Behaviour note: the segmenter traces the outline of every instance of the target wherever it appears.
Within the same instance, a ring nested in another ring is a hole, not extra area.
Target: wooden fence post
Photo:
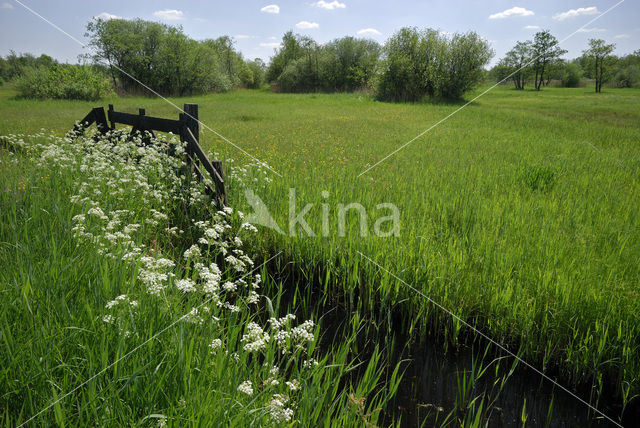
[[[115,130],[115,121],[111,119],[113,110],[114,112],[114,108],[113,104],[109,104],[108,107],[110,122],[110,126],[111,130]]]
[[[109,127],[105,113],[104,108],[102,107],[97,107],[93,109],[96,124],[98,129],[101,134],[105,134],[109,131]]]
[[[198,105],[196,104],[184,104],[185,122],[187,126],[191,131],[197,142],[200,142],[199,138]]]
[[[223,181],[221,187],[218,187],[218,191],[222,190],[222,195],[219,196],[222,202],[223,206],[228,206],[227,189],[226,182]],[[223,171],[222,160],[213,160],[211,162],[213,167],[216,171],[220,177],[224,177]]]
[[[215,185],[215,189],[205,183],[207,193],[213,194],[219,206],[226,206],[228,202],[227,195],[227,189],[223,173],[222,162],[217,160],[210,161],[199,144],[198,104],[184,104],[184,112],[179,114],[179,120],[166,119],[146,116],[146,109],[140,108],[138,114],[134,114],[115,111],[113,105],[109,103],[107,116],[103,107],[94,108],[82,119],[81,124],[74,126],[76,136],[82,133],[86,127],[93,123],[97,124],[99,132],[104,134],[110,130],[114,130],[116,123],[132,126],[132,135],[138,131],[150,133],[150,137],[155,138],[155,131],[179,134],[181,142],[186,143],[186,152],[185,161],[192,174],[196,175],[200,179],[204,179],[203,171],[207,172]],[[146,145],[151,141],[144,134],[142,142]],[[172,154],[171,145],[168,153],[175,155],[175,147]],[[202,164],[202,169],[198,166]]]

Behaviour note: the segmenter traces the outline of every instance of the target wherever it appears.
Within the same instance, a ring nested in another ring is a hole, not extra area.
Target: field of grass
[[[462,340],[468,331],[451,317],[383,271],[391,272],[570,386],[593,386],[593,397],[604,391],[623,404],[640,392],[640,299],[640,108],[640,90],[608,90],[599,95],[586,88],[518,92],[502,86],[484,96],[441,125],[360,177],[360,173],[461,105],[456,103],[392,104],[375,102],[361,94],[305,95],[275,94],[264,91],[245,91],[175,100],[198,103],[202,121],[283,175],[269,174],[270,182],[256,181],[255,192],[265,203],[282,230],[288,230],[290,188],[296,191],[296,215],[306,203],[314,204],[305,218],[317,236],[308,238],[299,227],[295,238],[262,228],[248,243],[263,257],[283,251],[277,266],[298,272],[298,290],[321,290],[342,299],[354,315],[368,314],[377,319],[394,319],[387,327],[419,337],[432,332],[449,344]],[[92,103],[15,100],[10,89],[0,89],[0,135],[37,132],[41,128],[63,133],[92,107]],[[123,98],[103,101],[101,105],[112,103],[120,110],[135,112],[143,106],[149,116],[177,117],[177,111],[160,99]],[[244,165],[253,161],[205,129],[200,132],[203,145],[231,165]],[[376,237],[372,222],[388,212],[375,209],[379,203],[394,203],[400,211],[400,232],[398,237]],[[353,211],[346,216],[346,236],[338,236],[338,204],[361,203],[368,213],[367,236],[361,237],[358,219]],[[235,168],[229,181],[231,206],[250,212]],[[323,203],[328,206],[329,236],[322,236]],[[383,270],[359,254],[376,261]]]

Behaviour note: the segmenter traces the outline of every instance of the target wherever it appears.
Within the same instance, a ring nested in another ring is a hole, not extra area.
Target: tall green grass
[[[418,336],[431,332],[454,344],[463,338],[464,327],[357,254],[358,250],[502,343],[522,351],[525,358],[571,386],[594,386],[593,402],[604,393],[624,403],[640,393],[638,298],[637,289],[640,278],[640,160],[637,143],[640,139],[639,91],[631,89],[592,94],[589,88],[516,91],[500,86],[360,178],[358,174],[459,106],[444,104],[384,104],[356,94],[283,95],[251,90],[188,99],[200,105],[201,120],[283,174],[256,190],[282,228],[287,229],[289,188],[295,188],[299,204],[315,203],[307,219],[317,234],[322,229],[322,203],[330,205],[330,237],[281,236],[264,228],[250,243],[264,255],[283,250],[283,259],[303,273],[304,283],[289,283],[286,287],[323,289],[360,312],[394,320],[392,327]],[[0,133],[34,131],[42,126],[62,131],[88,111],[92,104],[77,102],[36,102],[11,99],[12,92],[2,89]],[[365,206],[372,221],[378,216],[375,205],[388,201],[398,206],[401,214],[400,238],[360,237],[356,215],[347,216],[347,237],[337,236],[337,203],[359,202]],[[106,100],[129,112],[144,106],[148,115],[172,117],[177,113],[161,100],[130,98]],[[205,129],[200,133],[204,145],[229,163],[243,165],[252,161]],[[242,189],[232,177],[229,183],[233,208],[247,209]]]
[[[288,190],[295,187],[298,207],[315,204],[306,218],[317,235],[322,229],[322,204],[330,204],[330,237],[281,236],[266,230],[256,244],[285,250],[286,258],[310,272],[321,272],[318,282],[330,271],[333,292],[356,295],[371,312],[386,312],[402,308],[397,327],[421,335],[431,331],[455,343],[464,331],[462,325],[356,254],[358,250],[502,343],[522,351],[525,358],[572,387],[587,386],[596,392],[589,398],[594,404],[602,393],[622,403],[640,392],[638,355],[639,336],[637,284],[640,277],[640,160],[637,143],[640,139],[640,114],[636,109],[639,91],[609,91],[601,97],[592,96],[587,89],[560,89],[519,93],[499,87],[360,178],[358,174],[453,110],[457,105],[393,105],[376,103],[356,96],[294,96],[285,99],[264,94],[251,94],[252,103],[238,105],[226,99],[228,123],[217,129],[237,142],[257,142],[253,151],[285,176],[257,192],[282,228],[288,224]],[[375,205],[385,202],[397,204],[402,216],[400,238],[372,237],[372,223],[380,214]],[[367,208],[369,236],[361,238],[357,215],[348,216],[348,236],[337,236],[337,203],[359,202]],[[234,112],[242,110],[258,119],[252,122],[233,122]],[[236,191],[233,206],[243,207],[245,195]],[[224,144],[211,145],[224,157]]]
[[[320,426],[374,424],[380,419],[380,407],[395,391],[383,384],[397,385],[398,372],[386,373],[381,345],[364,365],[356,362],[350,346],[357,336],[346,334],[342,342],[320,353],[314,349],[322,328],[312,328],[309,344],[296,342],[293,326],[278,329],[288,334],[283,345],[271,340],[255,352],[245,348],[251,323],[264,324],[297,309],[280,303],[281,286],[261,266],[257,275],[264,278],[263,298],[251,305],[240,290],[221,298],[220,303],[233,302],[240,310],[227,310],[225,305],[209,304],[209,296],[198,292],[180,293],[178,278],[196,278],[198,267],[182,254],[193,242],[192,218],[223,225],[220,212],[210,211],[193,188],[158,205],[153,196],[175,187],[162,187],[168,171],[147,158],[127,162],[129,155],[139,153],[135,146],[83,140],[74,144],[42,134],[31,138],[10,137],[8,146],[15,152],[0,148],[0,389],[0,419],[5,426],[89,425],[194,426],[266,426],[292,424]],[[142,278],[145,262],[128,244],[142,247],[142,255],[174,261],[176,279],[155,293]],[[203,254],[224,266],[222,280],[244,284],[231,267],[202,246]],[[141,226],[127,225],[115,244],[107,245],[124,225],[110,219],[122,209]],[[164,220],[185,230],[180,238],[164,231]],[[110,179],[122,178],[119,188],[104,188]],[[240,255],[231,243],[227,250]],[[146,148],[149,158],[159,157]],[[171,214],[167,220],[157,210]]]

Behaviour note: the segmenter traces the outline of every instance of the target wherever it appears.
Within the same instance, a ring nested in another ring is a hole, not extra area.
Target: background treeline
[[[134,20],[113,19],[90,21],[87,26],[87,35],[95,52],[92,58],[96,63],[108,64],[110,77],[115,88],[124,92],[129,93],[141,91],[142,87],[138,81],[164,95],[186,95],[213,92],[224,92],[239,86],[254,88],[264,85],[264,64],[260,60],[246,62],[240,53],[235,50],[233,40],[228,36],[200,41],[194,40],[185,35],[181,28],[138,19]]]
[[[379,99],[399,101],[414,101],[427,96],[458,98],[482,80],[484,67],[494,55],[487,42],[475,33],[458,34],[448,37],[437,31],[429,29],[422,31],[415,28],[403,28],[390,38],[383,47],[373,40],[345,37],[320,45],[310,38],[289,32],[284,35],[281,47],[272,59],[267,72],[268,81],[273,82],[275,90],[286,92],[330,92],[364,90],[373,91]]]
[[[290,31],[283,36],[281,47],[272,58],[266,74],[267,80],[275,84],[274,89],[285,92],[310,92],[323,91],[327,92],[344,91],[353,91],[368,87],[376,72],[377,65],[382,52],[382,48],[376,41],[348,37],[340,38],[321,46],[309,37],[294,34]]]
[[[22,96],[33,98],[76,99],[93,100],[101,98],[114,90],[121,94],[149,94],[139,82],[164,95],[174,95],[178,96],[227,91],[238,87],[259,88],[265,85],[265,65],[262,60],[245,61],[240,53],[236,51],[232,39],[226,36],[215,39],[196,41],[185,35],[181,28],[148,21],[115,19],[90,21],[87,25],[87,36],[94,53],[83,57],[82,61],[93,65],[59,64],[49,56],[11,53],[5,58],[0,58],[0,81],[13,81]]]
[[[0,58],[0,84],[6,81],[13,81],[20,94],[25,97],[43,99],[70,99],[93,100],[100,99],[112,91],[111,85],[106,79],[103,71],[96,66],[80,64],[76,65],[64,64],[59,63],[49,56],[44,54],[37,57],[30,54],[17,54],[12,51],[6,58]]]
[[[594,80],[596,92],[600,92],[603,84],[613,87],[640,87],[640,50],[624,56],[616,56],[612,54],[615,48],[615,44],[607,44],[603,39],[590,39],[587,48],[580,57],[569,60],[561,59],[566,51],[559,48],[557,39],[547,31],[541,31],[535,34],[533,40],[518,43],[490,70],[489,75],[492,81],[499,82],[506,79],[512,82],[515,88],[522,90],[529,84],[536,90],[548,85],[567,87],[586,86],[587,80]]]
[[[113,91],[122,94],[151,94],[139,82],[164,95],[180,96],[228,91],[239,87],[260,88],[270,84],[273,91],[290,92],[342,92],[365,91],[383,101],[416,101],[426,97],[459,98],[486,79],[493,81],[511,81],[518,90],[530,85],[538,90],[550,84],[570,87],[585,86],[587,79],[595,80],[596,91],[600,91],[604,83],[617,87],[640,87],[640,51],[621,57],[612,56],[615,45],[593,38],[581,57],[568,61],[561,58],[567,52],[560,48],[557,39],[548,31],[539,31],[531,41],[519,42],[487,73],[485,68],[494,54],[488,42],[473,32],[448,35],[432,29],[402,28],[382,45],[372,40],[344,36],[323,45],[308,37],[287,32],[267,67],[261,59],[247,60],[235,48],[233,39],[227,36],[199,41],[189,38],[180,27],[141,20],[90,20],[86,34],[94,53],[81,58],[86,65],[59,64],[48,55],[12,54],[0,59],[0,81],[15,81],[21,96],[39,98],[98,99]]]

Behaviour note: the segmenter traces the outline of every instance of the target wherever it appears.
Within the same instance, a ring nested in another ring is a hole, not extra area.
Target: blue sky
[[[456,0],[323,0],[317,1],[193,0],[189,1],[163,0],[112,0],[108,1],[66,0],[19,0],[76,38],[84,40],[85,25],[93,16],[139,18],[182,26],[186,34],[196,39],[215,38],[224,34],[235,37],[237,47],[248,59],[258,57],[268,60],[284,33],[290,29],[310,36],[321,43],[347,35],[373,38],[381,43],[403,26],[431,27],[446,32],[462,32],[472,30],[489,40],[496,53],[493,64],[519,40],[530,39],[538,28],[549,29],[559,39],[564,38],[620,0],[519,1],[511,0],[460,1]],[[67,37],[25,9],[14,0],[0,0],[0,55],[4,56],[12,49],[18,52],[45,53],[63,61],[76,62],[78,55],[86,51]],[[640,48],[640,1],[625,0],[622,4],[563,43],[569,58],[580,55],[589,38],[602,38],[617,45],[616,54],[626,54]]]

